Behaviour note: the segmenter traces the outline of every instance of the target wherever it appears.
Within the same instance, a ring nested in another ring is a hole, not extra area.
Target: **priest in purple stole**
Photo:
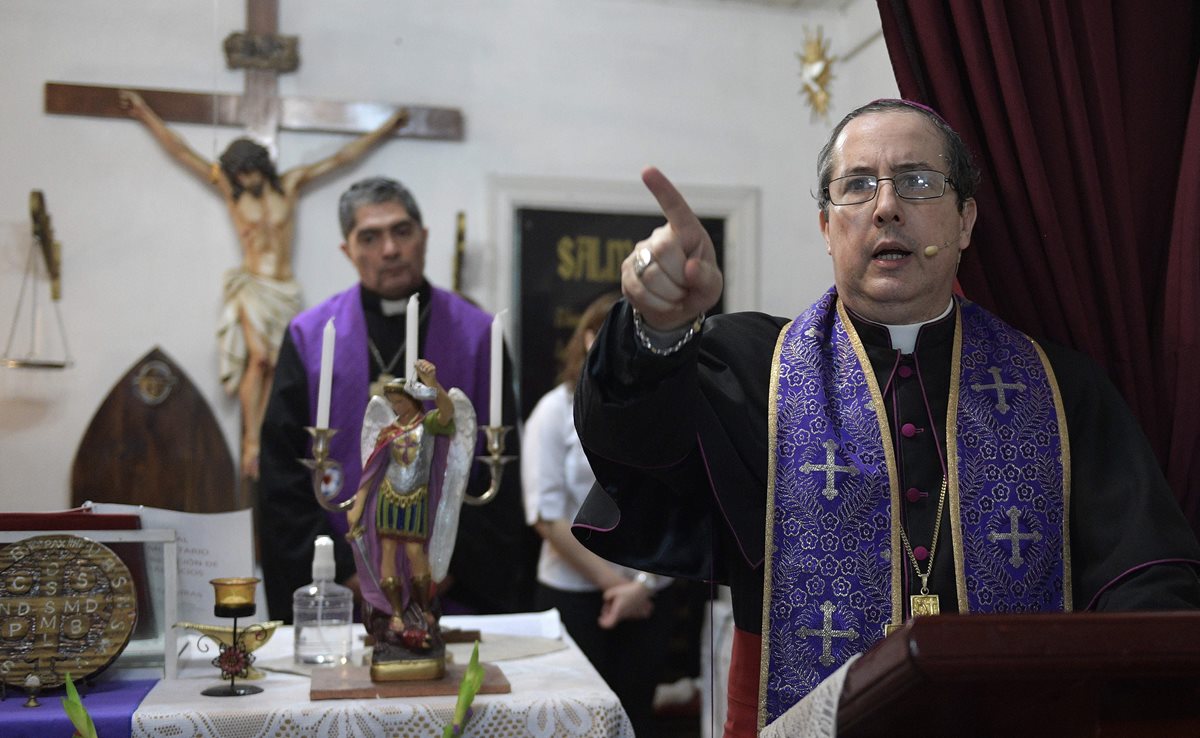
[[[342,474],[340,500],[354,495],[362,468],[359,435],[372,386],[406,374],[404,314],[410,297],[417,294],[419,307],[420,356],[436,365],[441,383],[461,389],[477,408],[489,408],[490,329],[492,316],[456,294],[432,286],[424,276],[427,230],[413,195],[396,180],[371,177],[355,184],[340,198],[339,217],[345,241],[341,247],[358,272],[360,283],[299,314],[291,323],[284,340],[264,427],[258,527],[265,584],[271,617],[290,621],[292,591],[308,582],[314,538],[323,533],[334,537],[338,580],[357,590],[357,576],[351,551],[344,538],[347,528],[345,513],[326,513],[315,501],[310,474],[296,459],[311,457],[311,439],[303,428],[314,425],[324,325],[332,317],[337,332],[329,425],[339,430],[331,440],[331,457],[341,462]],[[463,506],[457,545],[442,598],[447,612],[511,612],[526,609],[532,589],[537,544],[524,524],[518,474],[509,469],[497,497],[485,507]],[[466,493],[479,495],[490,483],[482,465],[476,465]],[[515,419],[516,403],[506,388],[503,406],[507,423]],[[509,434],[509,454],[516,451],[517,434]],[[506,365],[504,388],[511,387]]]
[[[817,687],[838,689],[839,668],[910,618],[935,613],[1177,609],[1200,608],[1200,550],[1134,418],[1100,368],[1076,352],[1032,339],[952,292],[956,270],[975,225],[977,172],[960,137],[931,109],[907,101],[883,99],[854,110],[835,128],[818,161],[818,219],[833,265],[835,286],[793,320],[751,312],[704,318],[724,287],[711,242],[685,200],[662,173],[648,168],[642,176],[668,222],[635,247],[622,269],[623,293],[594,344],[575,396],[576,428],[599,482],[575,520],[584,545],[616,563],[671,576],[714,580],[731,586],[735,627],[725,736],[755,736]]]

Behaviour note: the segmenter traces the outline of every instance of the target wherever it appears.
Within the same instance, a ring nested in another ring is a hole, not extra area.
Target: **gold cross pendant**
[[[940,605],[939,596],[935,594],[916,594],[910,596],[910,611],[912,616],[916,617],[928,615],[936,615],[940,613]]]

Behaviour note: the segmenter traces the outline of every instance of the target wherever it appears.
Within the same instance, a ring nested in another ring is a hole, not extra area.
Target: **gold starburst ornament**
[[[829,86],[833,78],[832,65],[836,58],[829,54],[829,40],[824,38],[822,28],[818,27],[814,37],[805,27],[804,33],[803,52],[796,54],[801,66],[800,74],[802,85],[800,90],[813,112],[813,118],[827,118],[831,96]]]

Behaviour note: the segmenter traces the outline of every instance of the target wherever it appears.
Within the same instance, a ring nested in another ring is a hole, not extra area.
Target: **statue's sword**
[[[363,563],[363,567],[375,588],[383,591],[378,575],[375,571],[373,565],[367,546],[364,535],[364,530],[361,526],[357,526],[346,535],[350,540],[357,550]]]

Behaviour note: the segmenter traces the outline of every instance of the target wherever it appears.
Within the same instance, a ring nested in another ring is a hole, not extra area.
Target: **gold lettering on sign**
[[[573,332],[581,317],[581,313],[568,307],[555,307],[554,314],[553,324],[555,328]]]
[[[556,273],[562,281],[613,284],[620,282],[621,264],[633,249],[633,242],[629,239],[607,239],[602,241],[599,236],[585,235],[577,235],[573,237],[563,235],[557,243],[558,263]]]

